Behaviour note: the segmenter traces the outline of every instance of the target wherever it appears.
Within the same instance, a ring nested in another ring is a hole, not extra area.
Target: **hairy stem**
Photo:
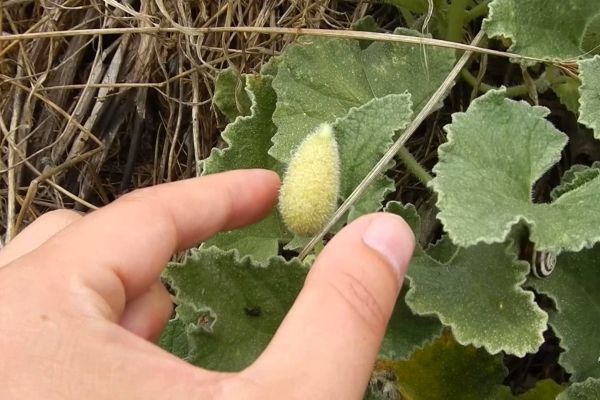
[[[471,87],[476,87],[480,92],[485,93],[491,90],[497,90],[498,88],[482,82],[478,82],[477,78],[472,75],[468,70],[464,69],[461,72],[461,76]],[[542,76],[534,81],[535,85],[538,90],[548,84],[552,85],[566,82],[569,77],[563,76],[552,77],[550,76]],[[507,88],[506,92],[506,96],[510,98],[521,96],[528,93],[528,87],[524,84]]]
[[[446,39],[449,41],[458,42],[462,42],[464,20],[465,18],[465,11],[467,6],[468,0],[452,0],[447,16],[448,26],[446,34]]]
[[[422,167],[409,151],[404,147],[399,150],[398,155],[400,159],[405,165],[421,183],[427,187],[428,182],[433,179],[431,175]]]

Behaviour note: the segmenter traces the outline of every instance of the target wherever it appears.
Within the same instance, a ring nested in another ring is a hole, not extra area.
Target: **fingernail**
[[[400,217],[391,214],[376,216],[367,228],[363,235],[363,241],[370,247],[387,259],[396,272],[399,279],[403,279],[411,257],[412,243],[407,243],[407,240],[412,240],[407,235],[407,227]]]

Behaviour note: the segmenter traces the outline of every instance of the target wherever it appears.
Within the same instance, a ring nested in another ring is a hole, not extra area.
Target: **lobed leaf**
[[[600,239],[597,227],[600,223],[600,214],[580,204],[600,205],[600,178],[592,179],[584,185],[566,193],[550,204],[533,204],[531,197],[533,184],[559,159],[568,138],[545,119],[549,112],[546,108],[508,99],[503,96],[504,90],[489,92],[474,101],[465,113],[455,113],[451,124],[445,127],[448,134],[448,142],[439,147],[439,161],[433,170],[436,175],[431,184],[438,195],[439,218],[442,222],[452,241],[459,246],[468,246],[480,243],[500,243],[505,241],[513,226],[520,222],[526,223],[530,229],[530,238],[539,250],[560,251],[575,251],[592,245]]]
[[[454,65],[454,52],[450,49],[437,48],[428,50],[428,58],[425,64],[421,47],[410,44],[377,42],[362,51],[358,41],[306,36],[299,38],[297,42],[288,47],[279,66],[278,74],[273,83],[278,99],[277,108],[272,119],[278,128],[269,154],[281,162],[288,163],[293,150],[315,127],[324,122],[332,123],[338,118],[344,117],[351,108],[362,106],[374,98],[379,98],[391,94],[401,94],[408,92],[411,96],[413,111],[419,110],[443,81]],[[400,34],[420,35],[417,31],[397,30]]]
[[[544,59],[556,59],[565,60],[580,56],[583,52],[583,45],[582,41],[585,33],[595,17],[600,14],[600,2],[585,0],[494,0],[489,5],[489,15],[483,20],[482,28],[490,38],[505,38],[511,41],[509,51],[522,55]]]
[[[238,117],[234,122],[228,125],[222,135],[228,147],[222,150],[216,148],[212,149],[210,156],[204,161],[203,175],[211,174],[230,170],[252,168],[262,168],[274,170],[281,175],[282,167],[276,160],[269,156],[267,152],[271,144],[271,138],[276,130],[271,118],[275,109],[276,95],[271,85],[273,77],[268,75],[255,76],[251,75],[245,75],[247,92],[252,102],[251,115]],[[201,245],[205,247],[216,246],[224,250],[237,249],[243,257],[248,255],[261,262],[266,262],[270,257],[278,254],[280,240],[290,237],[276,208],[267,217],[259,222],[242,229],[219,233]]]
[[[561,339],[560,346],[566,350],[560,356],[559,361],[572,376],[573,381],[582,381],[589,377],[600,378],[600,338],[598,334],[600,330],[600,276],[598,272],[600,265],[600,244],[592,248],[576,252],[563,253],[558,256],[556,267],[551,275],[543,279],[530,279],[528,283],[537,291],[547,295],[554,300],[557,311],[549,310],[549,322],[556,334]]]
[[[490,245],[482,244],[466,248],[457,248],[455,254],[443,265],[418,247],[415,252],[407,276],[411,286],[406,296],[406,302],[413,312],[419,315],[436,315],[444,325],[450,326],[457,341],[462,344],[483,347],[493,355],[501,351],[519,356],[535,352],[544,341],[543,333],[546,329],[547,316],[535,303],[533,293],[524,290],[520,287],[525,281],[529,268],[527,263],[517,261],[514,254],[510,254],[504,244]],[[420,222],[413,205],[404,206],[396,202],[389,202],[385,210],[400,215],[412,226],[417,236]],[[448,258],[447,250],[451,246],[446,245],[446,249],[442,256]]]
[[[188,340],[189,352],[186,358],[189,362],[200,367],[222,371],[239,371],[251,364],[265,349],[302,288],[308,267],[296,260],[288,262],[280,257],[271,257],[266,265],[262,265],[247,257],[240,259],[236,251],[227,252],[214,248],[194,250],[183,264],[172,264],[168,266],[163,275],[175,291],[179,303],[184,305],[178,307],[176,319],[169,324],[173,325],[179,318],[188,328]]]
[[[579,122],[585,125],[594,131],[594,137],[600,140],[600,55],[596,55],[593,59],[583,60],[578,62],[580,73],[580,78],[582,82],[580,88],[580,113]]]

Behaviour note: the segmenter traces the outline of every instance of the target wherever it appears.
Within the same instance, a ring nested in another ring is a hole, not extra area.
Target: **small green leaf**
[[[358,20],[352,24],[352,29],[356,31],[373,32],[377,32],[380,30],[378,25],[372,16],[368,15]],[[372,44],[374,42],[371,40],[359,40],[361,50],[363,50]]]
[[[398,95],[392,94],[381,98],[375,98],[360,107],[350,109],[346,116],[336,120],[333,125],[339,146],[342,175],[340,193],[343,199],[348,197],[377,163],[393,143],[395,132],[406,127],[410,121],[412,115],[410,95],[406,94]]]
[[[580,72],[580,78],[582,82],[580,89],[580,113],[579,122],[594,130],[594,137],[600,140],[600,54],[591,59],[578,61]]]
[[[479,243],[503,243],[514,225],[524,221],[530,228],[530,238],[538,250],[561,251],[576,251],[592,245],[600,239],[600,212],[595,212],[593,207],[600,204],[600,178],[594,179],[582,186],[563,195],[551,204],[533,204],[531,197],[533,184],[561,158],[561,152],[567,141],[567,137],[546,120],[549,110],[543,107],[532,106],[525,102],[510,100],[503,96],[504,90],[493,90],[473,101],[465,113],[455,113],[451,124],[444,128],[448,133],[448,142],[438,147],[439,161],[433,170],[436,176],[431,183],[438,196],[439,218],[454,244],[465,247]],[[580,206],[589,203],[592,209]]]
[[[419,110],[443,81],[454,65],[455,58],[452,49],[433,48],[429,50],[426,65],[421,47],[410,44],[383,42],[374,43],[363,51],[357,40],[344,40],[319,37],[301,37],[286,50],[273,83],[278,99],[277,108],[272,119],[279,129],[273,139],[273,147],[268,151],[273,157],[284,163],[289,162],[293,149],[320,124],[325,122],[332,123],[338,118],[344,117],[352,107],[361,107],[372,99],[392,94],[410,93],[413,111]],[[399,33],[421,36],[417,31],[398,30]]]
[[[178,301],[183,304],[192,305],[196,313],[189,312],[191,306],[187,307],[185,316],[178,308],[178,316],[184,320],[187,326],[198,322],[200,314],[202,322],[196,329],[188,330],[189,352],[187,359],[190,363],[205,368],[222,371],[239,371],[251,364],[265,349],[302,288],[308,269],[298,261],[287,262],[279,257],[270,258],[266,267],[247,257],[240,259],[235,251],[227,252],[214,248],[194,250],[191,255],[183,264],[172,264],[167,267],[163,275],[175,291]]]
[[[577,57],[582,54],[582,38],[587,27],[595,16],[600,13],[600,3],[596,1],[580,0],[494,0],[489,5],[489,15],[483,22],[482,28],[490,38],[506,38],[512,41],[509,51],[522,55],[544,59],[559,59],[563,60]],[[564,23],[567,18],[569,23]]]
[[[406,302],[413,312],[419,315],[436,315],[444,325],[450,326],[457,341],[464,345],[484,346],[492,355],[502,351],[519,356],[535,352],[544,341],[543,333],[546,329],[548,316],[535,304],[533,292],[524,291],[520,286],[525,282],[529,268],[527,263],[517,261],[514,254],[510,254],[504,244],[491,245],[482,244],[458,249],[448,263],[442,264],[428,255],[420,248],[416,249],[407,274],[410,284],[410,289],[406,296]],[[389,202],[385,210],[400,215],[412,226],[417,225],[416,236],[418,231],[418,217],[412,205],[403,206],[396,202]]]
[[[574,384],[569,387],[556,398],[556,400],[597,400],[600,396],[600,380],[590,378],[586,380],[586,381]]]
[[[531,278],[528,283],[538,292],[546,294],[554,300],[557,311],[549,311],[549,322],[556,334],[561,340],[560,344],[566,351],[560,355],[559,361],[572,376],[572,380],[581,381],[589,377],[600,378],[600,335],[600,277],[598,270],[600,259],[600,245],[596,245],[591,249],[586,249],[576,253],[572,252],[563,253],[558,256],[556,267],[551,275],[543,279],[537,279]]]
[[[566,82],[552,85],[551,88],[557,95],[561,103],[570,111],[576,114],[579,114],[579,107],[580,92],[579,94],[580,82],[576,79],[568,76]]]
[[[246,75],[246,89],[252,102],[251,115],[240,117],[227,126],[222,136],[229,146],[223,150],[214,148],[209,156],[204,162],[203,175],[238,169],[255,168],[271,169],[281,174],[282,166],[266,153],[271,145],[271,138],[277,129],[272,122],[271,117],[275,109],[276,95],[271,86],[272,77],[267,75],[263,76]],[[202,244],[203,248],[216,246],[224,250],[236,249],[240,252],[241,256],[250,255],[260,262],[266,262],[270,256],[278,255],[279,241],[290,237],[277,210],[275,208],[266,218],[259,222],[242,229],[219,233]]]
[[[414,352],[408,361],[391,362],[379,361],[376,369],[390,369],[396,374],[400,390],[404,397],[413,400],[459,400],[475,400],[488,399],[496,390],[501,383],[506,373],[501,356],[493,356],[481,349],[461,346],[450,335],[446,335],[423,348]]]
[[[556,200],[561,196],[582,186],[596,179],[600,174],[600,163],[594,163],[593,167],[589,167],[581,165],[573,165],[564,175],[561,184],[552,190],[550,196],[552,200]]]
[[[217,106],[231,122],[240,115],[245,116],[250,114],[251,101],[245,90],[246,83],[244,77],[240,77],[233,69],[229,68],[219,72],[215,84],[215,88],[214,101]]]

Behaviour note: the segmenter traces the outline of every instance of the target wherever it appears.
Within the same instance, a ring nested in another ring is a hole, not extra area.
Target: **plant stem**
[[[403,7],[398,7],[402,15],[406,21],[408,27],[412,27],[414,24],[414,19],[410,11],[410,10],[407,9]]]
[[[466,24],[467,23],[479,17],[487,14],[489,10],[489,9],[488,5],[494,0],[484,0],[478,5],[474,7],[466,13],[465,20]]]
[[[468,0],[452,0],[447,16],[448,26],[446,34],[446,39],[450,41],[462,43],[463,32],[463,28],[465,16],[465,11],[467,6]]]
[[[472,75],[468,70],[464,69],[461,72],[461,76],[470,86],[475,87],[477,86],[480,92],[485,93],[491,90],[497,90],[498,88],[482,82],[477,82],[477,78]],[[534,81],[536,87],[539,89],[544,86],[545,83],[550,83],[550,85],[564,83],[567,81],[568,77],[564,76],[560,76],[551,78],[548,76],[542,76]],[[528,87],[524,84],[507,88],[506,93],[507,97],[511,98],[524,95],[528,93]]]
[[[427,187],[428,182],[433,179],[431,175],[422,167],[409,151],[404,147],[399,150],[398,155],[401,160],[405,165],[421,183]]]

